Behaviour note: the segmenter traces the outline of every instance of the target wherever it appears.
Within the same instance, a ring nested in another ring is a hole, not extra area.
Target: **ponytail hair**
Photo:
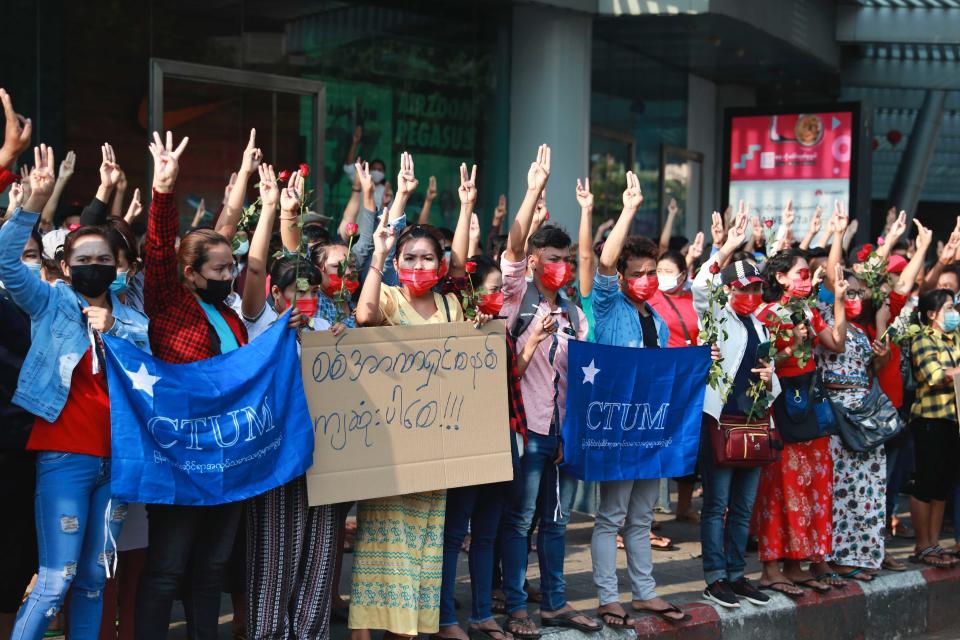
[[[763,267],[762,276],[764,281],[762,287],[762,297],[765,302],[775,302],[780,300],[785,293],[783,286],[775,279],[778,273],[788,273],[802,256],[798,250],[790,249],[777,253],[766,261]]]

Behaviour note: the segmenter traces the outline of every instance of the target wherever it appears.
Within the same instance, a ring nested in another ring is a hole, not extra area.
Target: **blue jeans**
[[[708,585],[718,580],[738,581],[744,575],[746,546],[749,533],[749,523],[760,479],[761,468],[734,468],[718,467],[715,463],[706,428],[713,428],[714,419],[705,416],[699,461],[703,487],[703,503],[701,514],[702,561],[705,580]]]
[[[81,454],[45,451],[39,453],[37,459],[37,483],[35,504],[39,559],[39,572],[35,588],[19,611],[11,640],[39,640],[62,606],[69,588],[70,592],[68,634],[71,640],[96,640],[99,633],[107,565],[111,563],[116,552],[115,545],[105,533],[108,525],[114,541],[119,536],[126,510],[126,503],[111,503],[110,459]]]
[[[494,545],[505,498],[505,487],[509,483],[496,483],[450,489],[447,493],[440,612],[440,627],[457,625],[454,601],[458,558],[469,524],[471,536],[469,555],[469,567],[471,582],[472,608],[469,622],[478,624],[492,619],[492,592]]]
[[[524,454],[520,460],[520,472],[513,480],[504,532],[503,559],[504,588],[508,614],[526,609],[527,596],[524,587],[528,561],[528,536],[539,496],[542,509],[538,530],[537,547],[541,578],[541,611],[557,611],[566,606],[564,569],[565,533],[577,486],[577,479],[559,470],[554,463],[560,446],[560,437],[555,435],[544,436],[530,432]]]

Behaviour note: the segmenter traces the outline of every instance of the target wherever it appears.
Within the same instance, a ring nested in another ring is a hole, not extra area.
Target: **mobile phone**
[[[770,357],[770,352],[771,344],[768,340],[759,344],[756,349],[756,358],[758,365],[760,361],[769,361]]]

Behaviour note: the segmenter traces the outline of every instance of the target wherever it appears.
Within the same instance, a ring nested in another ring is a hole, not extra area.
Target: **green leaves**
[[[728,338],[728,334],[724,326],[725,318],[720,312],[727,303],[728,297],[722,286],[716,278],[710,281],[707,309],[702,319],[702,328],[699,336],[701,343],[714,345],[718,342],[721,335],[725,342]],[[713,361],[708,372],[707,382],[710,387],[719,392],[724,403],[732,388],[732,377],[722,369],[722,359]]]

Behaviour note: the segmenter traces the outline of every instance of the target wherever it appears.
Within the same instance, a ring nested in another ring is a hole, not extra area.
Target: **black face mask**
[[[232,291],[233,280],[218,280],[206,279],[206,287],[202,289],[198,288],[195,290],[200,299],[208,304],[215,305],[221,303],[229,296]]]
[[[115,265],[93,264],[70,266],[70,275],[72,286],[77,293],[89,297],[98,297],[107,291],[117,275],[117,269]]]

